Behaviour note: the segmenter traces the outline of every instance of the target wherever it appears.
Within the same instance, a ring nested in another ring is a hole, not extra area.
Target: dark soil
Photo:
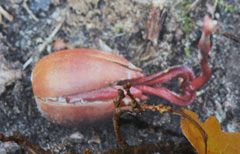
[[[13,76],[1,85],[0,94],[0,132],[7,136],[22,134],[33,143],[37,144],[46,150],[58,153],[64,153],[68,150],[73,149],[79,152],[83,152],[85,148],[91,149],[94,153],[105,152],[109,149],[117,148],[117,141],[115,136],[111,119],[92,124],[75,127],[65,127],[52,123],[43,117],[38,110],[32,93],[31,76],[32,69],[37,61],[44,56],[52,52],[52,45],[55,40],[64,39],[67,43],[67,48],[90,48],[102,50],[120,55],[142,68],[145,74],[150,74],[167,68],[171,66],[185,64],[191,67],[197,76],[201,73],[199,62],[200,57],[196,46],[201,33],[202,19],[206,14],[211,12],[214,2],[209,0],[205,6],[200,4],[188,15],[196,24],[186,38],[187,34],[182,28],[182,24],[179,20],[182,9],[175,1],[166,1],[167,15],[157,46],[144,39],[145,26],[152,4],[147,0],[118,0],[84,0],[80,1],[74,0],[28,0],[26,3],[36,19],[24,8],[24,0],[1,0],[0,5],[14,17],[14,21],[9,21],[3,15],[0,21],[0,56],[4,57],[5,61],[3,65],[7,65],[4,71],[0,69],[1,73],[7,73],[6,68],[13,71]],[[210,116],[216,116],[225,132],[240,132],[240,108],[238,104],[240,100],[240,43],[224,36],[224,31],[240,37],[240,0],[221,1],[223,5],[218,5],[214,16],[219,25],[219,29],[213,36],[209,63],[212,69],[212,76],[209,82],[199,91],[194,103],[186,108],[191,110],[198,114],[199,118],[203,121]],[[162,115],[150,112],[145,112],[140,115],[125,115],[121,117],[120,122],[122,135],[130,145],[149,144],[164,144],[170,142],[166,149],[162,148],[156,150],[160,153],[182,153],[179,144],[185,144],[191,149],[190,145],[183,135],[180,128],[180,117],[166,113]],[[13,143],[6,143],[0,142],[0,153],[26,153],[23,147]],[[153,104],[163,103],[179,108],[155,96],[151,96],[146,103]],[[43,50],[40,49],[49,36],[61,22],[63,23],[54,37],[48,42]],[[190,56],[186,55],[184,49],[189,43]],[[232,6],[234,10],[226,10],[227,6]]]

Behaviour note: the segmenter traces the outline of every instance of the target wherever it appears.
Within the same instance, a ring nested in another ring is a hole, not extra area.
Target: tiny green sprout
[[[116,25],[115,27],[114,25],[114,30],[117,31],[122,31],[123,29],[124,28],[120,25]]]
[[[232,5],[226,5],[225,8],[225,12],[228,12],[233,13],[237,11],[237,8]]]
[[[217,3],[218,7],[223,7],[225,12],[228,13],[228,12],[233,13],[235,13],[237,11],[237,7],[233,5],[224,3],[224,1],[222,0],[218,0],[218,5]],[[214,4],[216,1],[217,0],[213,0]]]
[[[218,1],[218,5],[219,7],[223,6],[223,1],[221,0]]]
[[[179,2],[175,5],[178,7],[183,8],[187,7],[188,9],[191,5],[191,1],[187,0],[185,1]]]
[[[217,2],[218,7],[224,6],[223,5],[223,1],[222,0],[218,0],[218,4]],[[213,0],[214,4],[216,1],[217,0]]]
[[[188,47],[186,47],[184,48],[186,56],[189,57],[190,55],[190,51]]]
[[[183,8],[182,9],[183,5],[180,10],[179,16],[177,20],[178,22],[179,23],[186,34],[188,38],[188,35],[192,32],[195,25],[195,23],[193,19],[187,15],[187,13],[185,7]]]
[[[155,69],[151,69],[150,72],[150,74],[154,74],[158,71]]]
[[[191,2],[193,1],[188,0],[184,0],[186,1],[178,2],[176,6],[180,9],[178,9],[179,11],[177,21],[183,31],[184,31],[185,35],[186,41],[189,41],[190,34],[194,31],[194,28],[196,24],[194,20],[190,17],[188,16],[187,9],[185,8],[189,8],[191,6]],[[187,56],[190,56],[190,52],[189,47],[185,46],[185,52]]]

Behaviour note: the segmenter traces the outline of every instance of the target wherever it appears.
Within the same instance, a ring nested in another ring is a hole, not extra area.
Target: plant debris
[[[1,71],[0,76],[0,94],[4,92],[5,91],[5,87],[11,84],[21,77],[22,73],[19,69],[13,69],[10,63],[6,61],[6,60],[0,52],[0,73]]]

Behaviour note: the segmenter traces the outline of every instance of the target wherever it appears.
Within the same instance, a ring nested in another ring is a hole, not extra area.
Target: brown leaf
[[[56,51],[62,50],[66,48],[66,44],[64,39],[60,39],[56,40],[53,44],[53,50]]]
[[[155,45],[157,45],[159,37],[159,35],[162,29],[163,25],[164,22],[167,15],[167,11],[164,7],[165,0],[154,0],[152,6],[152,7],[149,14],[148,20],[146,26],[146,39],[150,40]]]
[[[204,123],[200,122],[197,118],[197,115],[193,112],[185,109],[182,111],[194,119],[203,129],[207,134],[208,135],[207,144],[207,153],[210,154],[239,154],[240,152],[240,147],[239,149],[240,143],[240,133],[238,133],[222,132],[221,127],[216,117],[209,117]],[[186,118],[181,119],[181,125],[182,131],[183,133],[199,154],[204,154],[205,152],[205,147],[204,138],[199,129],[193,123],[193,122]]]
[[[9,85],[13,82],[18,78],[20,78],[21,74],[21,72],[22,71],[18,70],[11,69],[11,65],[7,62],[1,54],[0,55],[0,94],[5,91],[5,86]]]

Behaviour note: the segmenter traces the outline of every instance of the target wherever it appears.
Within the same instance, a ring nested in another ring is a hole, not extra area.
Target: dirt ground
[[[28,138],[31,142],[39,145],[45,149],[57,153],[64,153],[71,148],[81,153],[86,148],[90,148],[94,153],[105,152],[109,149],[117,148],[117,141],[114,133],[111,119],[94,124],[75,127],[65,127],[52,123],[43,117],[38,110],[32,93],[31,74],[33,67],[40,58],[52,52],[52,45],[55,40],[65,39],[67,48],[92,48],[114,53],[122,56],[143,69],[144,74],[151,74],[175,65],[189,65],[197,76],[201,73],[199,62],[200,58],[197,47],[197,43],[201,33],[202,20],[205,15],[213,11],[214,1],[209,1],[204,5],[199,4],[189,15],[193,22],[191,31],[187,32],[183,29],[184,22],[179,20],[182,15],[183,9],[180,2],[187,2],[182,0],[177,3],[173,0],[167,1],[165,5],[167,15],[158,43],[154,45],[144,38],[147,20],[151,7],[151,0],[86,0],[80,1],[74,0],[1,0],[0,5],[13,17],[12,21],[3,15],[0,19],[0,132],[7,136],[21,134]],[[209,82],[199,91],[194,103],[186,108],[196,112],[203,122],[208,116],[216,116],[221,124],[223,130],[229,132],[240,132],[240,108],[238,104],[240,100],[240,43],[224,36],[224,32],[231,33],[240,38],[240,0],[220,0],[213,15],[219,24],[219,30],[214,33],[212,41],[212,49],[209,55],[209,63],[212,69],[212,76]],[[183,135],[180,128],[180,117],[166,113],[162,115],[156,113],[146,112],[140,115],[125,115],[120,119],[121,133],[128,143],[132,145],[159,143],[171,143],[169,152],[165,149],[158,149],[158,153],[181,153],[180,149],[176,150],[179,144],[187,144],[190,149],[190,145]],[[13,143],[4,143],[0,142],[0,153],[26,153],[23,147]],[[167,101],[155,96],[151,96],[146,103],[155,104],[163,103],[170,105]],[[190,56],[186,55],[184,48],[189,48]],[[175,86],[170,84],[169,88]],[[174,108],[180,108],[173,105]],[[56,33],[53,35],[54,29]]]

